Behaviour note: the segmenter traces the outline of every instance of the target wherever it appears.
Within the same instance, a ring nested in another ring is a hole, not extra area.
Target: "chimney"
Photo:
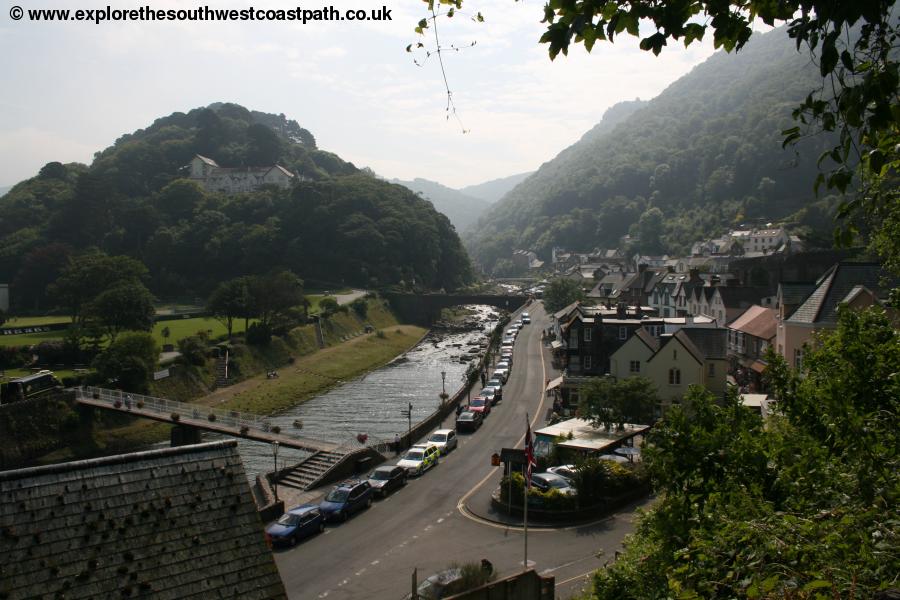
[[[643,263],[638,265],[638,272],[641,273],[645,272],[648,266],[647,264],[643,264]]]
[[[671,273],[675,273],[675,268],[673,265],[669,265],[665,268],[667,268],[667,272],[671,274]]]
[[[623,302],[619,302],[617,305],[617,317],[623,319],[627,317],[627,304]]]
[[[699,269],[695,268],[691,268],[690,270],[689,268],[689,279],[692,281],[696,281],[700,279],[699,273]]]

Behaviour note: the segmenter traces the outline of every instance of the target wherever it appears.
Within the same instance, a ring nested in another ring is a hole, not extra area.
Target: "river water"
[[[479,329],[466,332],[432,332],[415,347],[391,363],[332,389],[322,395],[270,418],[270,423],[279,425],[285,433],[295,432],[304,437],[360,447],[356,440],[357,434],[367,434],[367,445],[393,441],[395,434],[404,434],[408,427],[407,417],[402,413],[411,403],[413,426],[438,409],[442,387],[441,371],[446,372],[445,389],[451,397],[462,385],[470,362],[461,362],[461,357],[476,359],[480,354],[470,352],[478,347],[480,353],[484,352],[491,332],[497,322],[496,310],[487,306],[468,306],[480,323]],[[257,474],[273,470],[275,464],[272,445],[238,438],[238,446],[248,478],[252,484]],[[309,453],[280,446],[278,450],[278,469],[294,465],[307,457]],[[213,434],[204,434],[205,439],[221,439]],[[297,420],[302,421],[302,429],[296,429],[294,425]]]

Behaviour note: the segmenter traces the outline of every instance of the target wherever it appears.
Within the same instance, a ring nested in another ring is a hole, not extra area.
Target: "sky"
[[[456,188],[535,169],[574,142],[600,120],[605,110],[619,101],[652,98],[713,53],[712,43],[670,46],[658,57],[638,49],[638,40],[625,35],[614,44],[598,42],[590,55],[580,46],[551,62],[539,39],[542,33],[543,2],[534,0],[464,0],[462,12],[437,22],[442,45],[461,48],[444,52],[444,64],[460,122],[446,116],[446,90],[437,60],[406,52],[406,45],[420,41],[433,49],[433,34],[419,39],[413,28],[426,14],[422,0],[332,0],[337,10],[389,8],[391,21],[292,22],[43,22],[10,18],[11,7],[89,9],[150,6],[155,9],[192,9],[205,1],[155,0],[136,2],[110,0],[9,0],[0,12],[0,61],[4,91],[0,96],[0,187],[34,176],[49,161],[90,163],[94,153],[111,145],[120,136],[151,124],[156,118],[220,101],[237,103],[250,109],[286,115],[313,133],[320,147],[388,178],[426,178]],[[210,8],[295,8],[298,3],[275,0],[205,0]],[[482,24],[471,19],[478,11],[485,17]],[[308,10],[324,6],[302,3]]]

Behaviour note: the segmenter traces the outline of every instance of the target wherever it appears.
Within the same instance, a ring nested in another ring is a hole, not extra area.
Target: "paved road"
[[[504,399],[476,434],[462,435],[460,447],[442,460],[437,467],[344,524],[327,528],[325,533],[288,550],[276,551],[276,562],[291,599],[399,599],[409,591],[411,572],[417,567],[421,579],[456,562],[478,561],[487,557],[501,576],[521,569],[523,557],[523,532],[519,529],[476,519],[466,507],[466,502],[500,483],[500,470],[490,466],[490,455],[503,447],[521,446],[527,413],[542,426],[546,407],[543,401],[544,380],[551,375],[539,335],[549,322],[540,304],[530,306],[533,323],[523,329],[517,340],[511,377],[504,391]],[[567,598],[585,583],[587,574],[604,564],[621,545],[622,538],[633,530],[630,511],[624,511],[600,522],[575,528],[529,530],[529,557],[538,571],[556,576],[558,597]]]
[[[343,294],[338,294],[334,296],[339,305],[343,305],[348,304],[359,298],[363,297],[367,292],[364,290],[352,289],[349,293]]]

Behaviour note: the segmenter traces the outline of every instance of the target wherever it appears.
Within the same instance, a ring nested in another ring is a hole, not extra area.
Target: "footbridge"
[[[76,402],[85,406],[152,419],[157,421],[268,443],[278,442],[281,446],[294,448],[313,453],[325,452],[336,453],[345,449],[338,444],[297,436],[274,425],[265,417],[249,413],[181,402],[172,400],[95,387],[83,387],[75,390]]]
[[[415,294],[387,293],[382,295],[387,299],[395,313],[399,316],[402,322],[430,325],[439,320],[442,309],[463,305],[490,305],[502,310],[513,311],[519,308],[528,301],[527,297],[520,295],[489,295]]]

